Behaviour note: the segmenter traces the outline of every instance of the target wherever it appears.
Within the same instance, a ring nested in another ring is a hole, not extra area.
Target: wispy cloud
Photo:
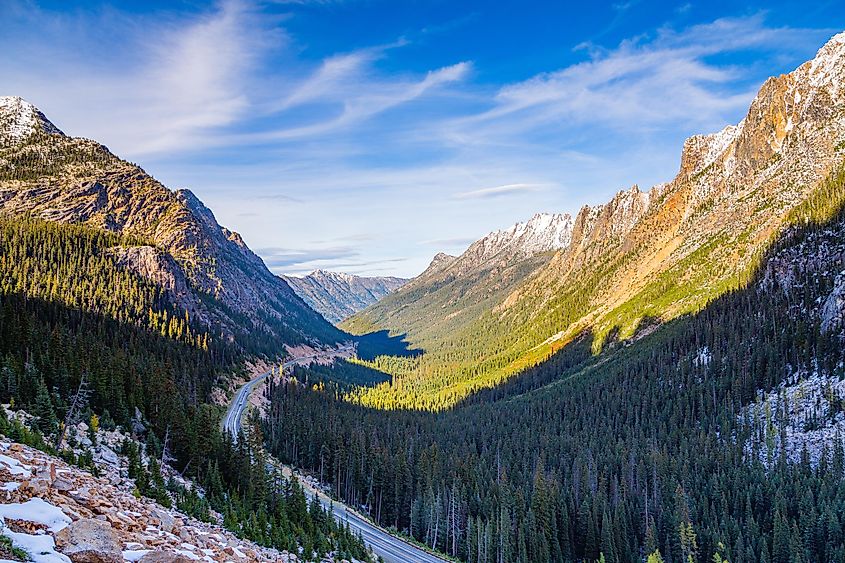
[[[319,42],[297,34],[298,1],[280,9],[260,0],[223,0],[210,6],[195,2],[183,11],[167,8],[140,15],[93,7],[53,12],[27,0],[0,2],[0,51],[16,55],[0,58],[0,93],[26,96],[69,134],[96,138],[120,155],[138,161],[169,185],[188,185],[212,206],[220,220],[241,232],[275,271],[298,271],[326,267],[413,274],[427,266],[432,248],[457,250],[490,231],[542,210],[574,212],[583,203],[598,203],[620,187],[638,183],[645,186],[670,178],[677,168],[678,149],[685,135],[712,131],[739,120],[762,80],[806,58],[831,32],[770,26],[763,14],[705,22],[697,25],[632,31],[629,39],[609,45],[597,29],[591,42],[574,47],[561,40],[559,64],[547,63],[546,71],[509,82],[499,81],[492,65],[439,45],[410,65],[405,59],[465,25],[468,33],[485,12],[418,29],[397,29],[393,41],[372,45]],[[618,0],[611,24],[625,23],[636,2]]]
[[[254,196],[256,199],[270,201],[288,203],[301,203],[304,201],[300,198],[299,198],[284,194],[260,194]]]
[[[484,199],[495,198],[527,192],[536,191],[541,188],[539,184],[520,183],[510,184],[485,188],[458,193],[454,195],[454,199]]]
[[[337,247],[309,248],[296,249],[279,247],[268,247],[256,249],[256,253],[260,255],[270,270],[301,269],[307,265],[330,261],[347,260],[360,254],[359,249],[345,246]]]
[[[29,10],[12,12],[18,25],[37,29],[49,21],[50,32],[36,39],[30,49],[6,48],[21,55],[0,60],[0,75],[4,86],[11,91],[14,84],[25,93],[34,92],[33,101],[56,117],[69,131],[102,139],[128,156],[176,150],[205,145],[209,133],[231,125],[246,115],[250,107],[248,91],[249,80],[267,51],[285,46],[288,39],[282,28],[272,26],[248,4],[235,0],[227,0],[212,11],[191,17],[171,16],[127,18],[113,11],[85,16],[48,14],[31,5]],[[105,40],[116,41],[115,49],[101,48],[95,57],[91,56],[92,45],[82,43],[90,30],[104,30]]]
[[[379,51],[369,50],[331,58],[323,62],[321,67],[275,108],[276,114],[302,107],[323,104],[324,108],[317,121],[300,126],[287,126],[264,132],[246,135],[240,141],[261,142],[309,137],[328,134],[361,122],[390,109],[417,99],[443,85],[459,81],[467,76],[471,68],[471,63],[463,62],[430,71],[420,80],[398,79],[385,79],[372,76],[370,66]]]
[[[0,10],[0,18],[6,13],[23,29],[36,29],[49,20],[52,34],[29,38],[34,44],[30,56],[7,57],[0,61],[0,84],[13,93],[35,92],[32,100],[59,120],[70,131],[103,140],[127,156],[141,156],[256,143],[270,143],[323,135],[358,124],[397,106],[425,97],[443,86],[463,80],[471,70],[470,62],[461,62],[424,72],[392,76],[377,72],[374,65],[391,50],[407,44],[404,40],[327,57],[310,71],[305,63],[278,67],[278,57],[293,57],[283,18],[264,14],[248,0],[225,0],[212,9],[200,15],[140,17],[136,21],[109,13],[81,18],[44,12],[35,7],[28,11],[15,2]],[[81,30],[109,29],[120,38],[122,48],[93,57],[71,55],[91,47],[76,45]],[[6,44],[7,51],[19,51],[14,44]]]
[[[639,36],[622,42],[616,48],[608,49],[589,43],[578,46],[589,54],[588,60],[556,71],[541,73],[527,80],[506,85],[496,93],[491,109],[458,121],[477,135],[518,134],[568,124],[593,124],[620,130],[640,129],[678,122],[709,124],[724,118],[745,107],[759,84],[743,80],[743,68],[714,61],[712,57],[740,51],[772,52],[805,47],[808,35],[821,35],[818,30],[767,27],[762,14],[749,17],[721,19],[679,30],[663,27],[653,37]]]

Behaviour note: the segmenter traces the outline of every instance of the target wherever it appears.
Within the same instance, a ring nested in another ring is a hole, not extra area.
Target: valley
[[[527,213],[524,220],[472,240],[453,236],[448,207],[462,205],[469,225],[494,205],[509,212],[508,202],[545,200],[551,185],[538,181],[473,187],[391,208],[382,181],[412,193],[418,181],[388,173],[385,163],[411,157],[376,151],[367,142],[296,144],[319,160],[346,151],[372,166],[366,183],[355,183],[351,167],[314,180],[300,170],[312,161],[263,144],[312,131],[309,112],[321,113],[327,84],[361,87],[347,76],[418,39],[324,61],[316,77],[284,101],[255,102],[269,87],[217,107],[262,108],[239,133],[205,123],[203,133],[225,129],[225,139],[185,150],[214,176],[233,166],[254,198],[232,197],[215,181],[204,193],[223,201],[221,221],[242,217],[241,227],[285,225],[291,240],[272,241],[227,229],[191,189],[173,189],[97,141],[68,134],[21,96],[0,96],[0,561],[79,563],[194,561],[557,563],[833,563],[845,561],[845,32],[827,38],[807,61],[728,102],[748,104],[740,120],[715,133],[694,135],[682,143],[676,175],[647,189],[634,185],[575,212]],[[469,75],[470,64],[433,71],[410,93],[386,84],[374,98],[344,105],[329,127],[356,127],[376,115],[377,100],[395,112],[429,90],[450,87]],[[586,69],[582,61],[563,74],[544,74],[499,92],[477,122],[529,110],[527,90],[547,92]],[[411,237],[405,206],[445,231]],[[294,198],[276,185],[291,170],[311,192]],[[429,155],[468,139],[457,119]],[[433,260],[413,278],[396,269],[423,250]],[[270,183],[251,187],[253,169],[271,160]],[[299,111],[294,132],[273,129],[291,107]],[[472,144],[480,151],[496,152],[495,131],[478,127],[492,142]],[[676,39],[663,27],[648,58]],[[473,175],[450,162],[436,176]],[[414,152],[425,127],[404,132]],[[168,177],[178,177],[167,156],[156,161]],[[643,49],[640,39],[622,43],[622,55]],[[468,106],[484,95],[481,88],[461,98]],[[340,208],[317,214],[331,197]],[[226,27],[209,26],[214,41]],[[772,62],[755,52],[755,66]]]
[[[362,537],[364,542],[378,557],[389,563],[429,563],[442,561],[442,559],[387,532],[350,508],[331,498],[319,489],[320,483],[316,485],[296,474],[288,466],[280,466],[283,476],[297,478],[309,499],[317,499],[322,507],[332,514],[339,523],[348,525],[353,532]],[[254,391],[255,386],[272,376],[272,372],[266,372],[252,379],[241,387],[235,395],[230,404],[222,423],[224,432],[237,437],[243,424],[243,416],[249,403],[250,394]],[[306,364],[319,358],[315,355],[294,358],[283,363],[279,368],[283,373],[294,365]],[[335,351],[325,356],[334,357]]]
[[[845,106],[842,87],[845,56],[845,41],[840,34],[820,49],[816,57],[789,74],[769,79],[761,88],[742,122],[715,134],[695,136],[685,141],[676,178],[643,192],[636,186],[620,192],[606,204],[582,208],[576,217],[555,217],[551,228],[538,228],[543,216],[478,240],[462,255],[424,273],[378,303],[344,321],[340,327],[356,335],[380,329],[405,334],[410,345],[427,351],[414,363],[389,357],[376,358],[371,367],[394,375],[393,381],[358,393],[354,399],[367,407],[437,410],[448,408],[480,390],[499,385],[523,370],[545,361],[552,353],[587,333],[592,334],[592,349],[597,353],[609,342],[627,340],[663,322],[699,311],[715,298],[746,285],[775,238],[796,221],[798,207],[817,196],[817,190],[842,162],[843,113]]]

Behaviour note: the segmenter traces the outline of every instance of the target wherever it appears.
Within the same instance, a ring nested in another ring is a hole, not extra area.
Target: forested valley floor
[[[271,388],[272,409],[263,426],[270,450],[283,460],[313,472],[350,505],[364,505],[376,521],[411,534],[417,540],[470,563],[577,561],[715,561],[785,563],[845,560],[845,455],[835,421],[841,422],[845,405],[841,390],[845,352],[839,332],[822,325],[821,304],[843,280],[836,277],[845,269],[845,219],[841,173],[818,196],[797,211],[793,227],[770,249],[749,286],[718,298],[698,314],[682,317],[637,340],[617,343],[593,356],[588,333],[548,361],[491,390],[477,394],[455,409],[439,413],[373,410],[342,400],[343,390],[332,384],[305,386],[292,382]],[[826,408],[796,422],[784,400],[773,410],[761,402],[768,392],[785,397],[787,383],[816,377]],[[788,439],[797,424],[805,433],[826,429],[837,433],[820,448],[806,443],[798,449]]]

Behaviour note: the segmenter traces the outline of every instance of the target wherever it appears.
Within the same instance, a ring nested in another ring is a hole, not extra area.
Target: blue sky
[[[183,2],[41,2],[10,0],[0,5],[0,95],[21,95],[38,106],[66,133],[97,139],[173,188],[188,187],[207,203],[222,224],[239,231],[275,272],[302,273],[318,268],[377,275],[415,275],[440,251],[459,253],[474,239],[540,212],[576,212],[582,205],[599,203],[635,183],[644,189],[675,175],[683,140],[691,134],[713,132],[742,118],[758,87],[769,76],[789,71],[812,56],[831,35],[845,29],[845,6],[840,2],[596,2],[339,0]]]

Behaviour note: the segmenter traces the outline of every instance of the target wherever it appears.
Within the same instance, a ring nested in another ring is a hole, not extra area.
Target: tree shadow
[[[357,344],[357,354],[360,359],[369,361],[373,360],[378,356],[383,356],[416,357],[422,354],[425,350],[417,348],[411,348],[409,343],[406,338],[406,333],[390,336],[388,329],[378,331],[355,337],[355,341]]]

